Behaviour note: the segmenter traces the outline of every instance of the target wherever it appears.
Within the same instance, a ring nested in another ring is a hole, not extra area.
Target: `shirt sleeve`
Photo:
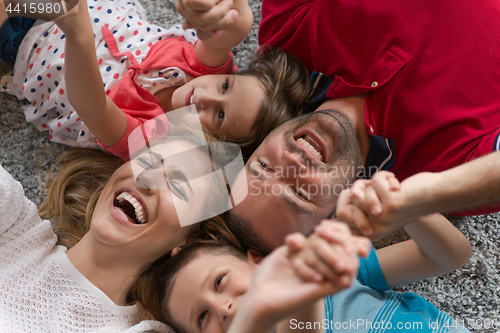
[[[229,53],[228,58],[224,64],[220,66],[216,67],[210,67],[203,64],[198,58],[195,53],[195,47],[191,47],[190,50],[196,62],[199,71],[201,71],[202,75],[227,74],[237,72],[238,68],[236,66],[233,61],[233,56],[232,52]],[[196,44],[199,40],[196,40],[195,46]]]
[[[360,258],[360,266],[359,270],[358,277],[361,283],[378,291],[384,291],[392,289],[388,285],[382,272],[375,249],[372,248],[371,252],[367,258]]]
[[[141,125],[141,121],[127,114],[125,114],[127,118],[127,127],[126,131],[120,140],[115,144],[111,146],[107,147],[98,140],[98,144],[103,148],[103,150],[116,156],[125,161],[127,161],[130,159],[129,150],[128,139],[130,134],[133,130]]]

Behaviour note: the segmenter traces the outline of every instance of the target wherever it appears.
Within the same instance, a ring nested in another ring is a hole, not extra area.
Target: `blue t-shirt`
[[[326,321],[322,323],[328,333],[335,332],[377,333],[382,332],[416,332],[421,333],[470,332],[461,325],[439,310],[433,305],[421,297],[413,293],[396,294],[387,284],[379,264],[375,250],[372,250],[368,258],[360,260],[360,267],[358,277],[354,281],[352,287],[334,295],[325,298]]]

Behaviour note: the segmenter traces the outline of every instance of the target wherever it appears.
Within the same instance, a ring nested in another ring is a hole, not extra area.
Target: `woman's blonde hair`
[[[57,161],[55,165],[50,169],[46,185],[48,189],[46,200],[39,208],[39,216],[53,221],[54,230],[58,236],[58,244],[71,248],[89,231],[92,215],[99,197],[106,184],[113,174],[124,162],[116,157],[100,151],[85,149],[73,149]],[[148,309],[154,309],[156,302],[154,298],[154,291],[150,289],[153,276],[156,276],[158,267],[171,257],[169,252],[158,259],[145,270],[130,290],[127,299],[129,303],[139,301]],[[222,216],[216,216],[202,222],[192,225],[186,236],[186,241],[229,239],[235,244],[239,243],[228,229]],[[187,126],[176,125],[166,139],[154,142],[181,140],[192,142],[196,147],[215,141],[214,137],[206,132],[201,133]],[[219,165],[228,162],[235,155],[225,151],[226,145],[211,145],[211,155]],[[207,199],[207,207],[211,207],[210,201],[219,200],[226,194],[220,191],[220,186],[216,186],[219,191],[211,192]],[[226,168],[226,175],[229,180],[240,171]],[[224,182],[224,179],[213,177],[213,181]]]
[[[56,162],[54,166],[50,169],[44,191],[48,188],[46,199],[39,208],[39,216],[52,221],[54,230],[58,237],[58,244],[70,248],[76,244],[90,228],[90,222],[95,205],[105,185],[111,176],[124,162],[118,158],[101,151],[86,149],[72,149]]]
[[[241,147],[246,157],[250,156],[270,132],[281,124],[306,112],[306,108],[311,94],[311,89],[309,83],[309,74],[305,65],[296,57],[276,47],[262,46],[256,53],[251,62],[248,68],[237,73],[237,75],[252,76],[257,77],[264,87],[265,91],[265,100],[261,103],[259,112],[251,129],[254,134],[252,138],[241,142],[237,142]]]

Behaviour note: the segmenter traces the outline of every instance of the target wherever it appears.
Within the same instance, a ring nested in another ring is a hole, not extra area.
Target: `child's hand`
[[[253,327],[249,332],[265,332],[269,330],[280,320],[310,305],[316,301],[326,296],[340,291],[350,286],[357,272],[359,262],[357,256],[349,254],[341,254],[352,259],[349,265],[349,272],[342,275],[341,279],[324,280],[320,282],[311,282],[305,281],[295,272],[287,246],[281,246],[264,259],[254,272],[251,285],[247,292],[240,302],[237,313],[233,320],[229,332],[246,332],[243,328]],[[342,253],[341,248],[337,252]]]
[[[315,233],[306,239],[302,234],[298,233],[292,234],[286,237],[285,242],[290,255],[290,259],[296,273],[305,281],[311,281],[319,282],[326,280],[333,282],[340,279],[349,279],[350,274],[357,269],[357,255],[366,257],[370,251],[371,245],[367,238],[362,237],[352,236],[349,229],[346,224],[342,223],[325,220],[315,228]]]
[[[9,17],[20,16],[47,21],[52,21],[62,16],[73,9],[79,2],[79,0],[38,0],[34,1],[26,0],[4,0],[6,8],[7,14]]]
[[[88,13],[87,4],[87,0],[79,0],[77,5],[73,8],[66,14],[55,19],[54,22],[63,30],[65,34],[70,34],[77,35],[82,34],[85,25],[89,25],[88,21],[90,21]]]
[[[359,180],[355,182],[351,188],[342,192],[338,199],[336,215],[337,219],[347,223],[352,229],[360,231],[363,235],[370,236],[371,239],[378,239],[395,230],[403,226],[403,222],[407,223],[411,221],[400,220],[397,216],[398,212],[405,204],[405,195],[400,183],[396,178],[393,173],[385,171],[380,171],[370,180]]]
[[[183,29],[193,28],[197,29],[197,35],[201,40],[205,40],[209,38],[220,36],[221,30],[234,22],[238,16],[238,11],[233,8],[233,0],[177,0],[176,5],[177,11],[187,20],[183,24]]]

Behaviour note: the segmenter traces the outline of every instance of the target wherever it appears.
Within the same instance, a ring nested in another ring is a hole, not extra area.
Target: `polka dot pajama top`
[[[105,91],[127,116],[128,120],[127,134],[142,123],[164,112],[163,108],[152,95],[163,88],[182,85],[194,77],[206,74],[220,74],[233,72],[232,54],[222,67],[210,68],[201,64],[194,54],[194,45],[197,40],[194,30],[183,30],[181,26],[174,26],[169,29],[162,28],[148,22],[142,4],[133,0],[91,0],[88,4],[95,40],[96,53]],[[24,39],[20,46],[13,73],[2,78],[0,91],[11,93],[21,99],[25,98],[31,103],[22,108],[27,121],[32,123],[41,131],[50,131],[50,140],[76,147],[98,147],[97,141],[83,123],[67,99],[65,83],[63,72],[65,34],[52,22],[46,22],[31,29]],[[149,92],[152,101],[157,104],[155,112],[139,116],[141,103],[131,103],[136,105],[120,105],[119,96],[125,94],[135,94],[139,102],[143,99],[137,93]],[[124,137],[115,149],[105,149],[124,159],[128,153],[120,155],[120,151],[126,150],[126,137]],[[112,91],[116,85],[121,91]],[[153,48],[160,52],[148,52]]]

